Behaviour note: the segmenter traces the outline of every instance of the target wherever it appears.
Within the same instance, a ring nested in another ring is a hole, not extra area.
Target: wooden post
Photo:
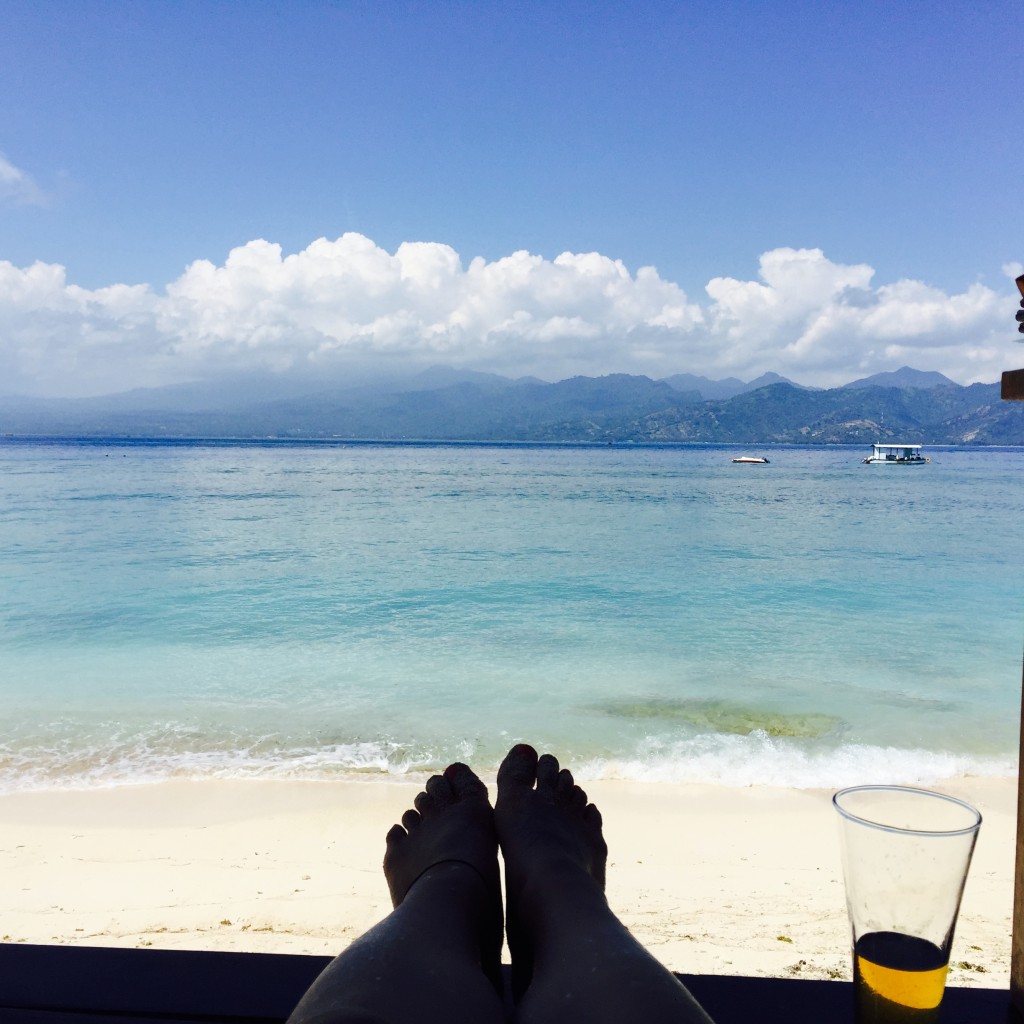
[[[1020,1016],[1024,1018],[1024,784],[1019,766],[1024,766],[1024,673],[1022,673],[1021,731],[1019,744],[1020,756],[1018,775],[1018,799],[1011,958],[1011,1001]],[[1002,378],[1001,395],[1004,400],[1024,401],[1024,369],[1003,372]],[[1016,283],[1024,296],[1024,275]]]
[[[1024,400],[1024,369],[1008,371],[1003,372],[1001,380],[1001,398],[1005,400],[1014,400],[1019,401]]]
[[[1024,1018],[1024,781],[1019,769],[1015,870],[1011,957],[1011,1000],[1018,1013]],[[1022,676],[1021,732],[1020,743],[1020,764],[1024,766],[1024,676]]]

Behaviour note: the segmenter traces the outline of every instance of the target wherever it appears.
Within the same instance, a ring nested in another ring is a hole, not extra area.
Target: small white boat
[[[862,460],[866,464],[905,465],[924,464],[931,461],[921,454],[922,445],[918,444],[877,444],[873,445],[871,455]]]
[[[764,457],[757,457],[744,456],[740,457],[734,458],[731,461],[736,464],[769,464],[769,459]]]

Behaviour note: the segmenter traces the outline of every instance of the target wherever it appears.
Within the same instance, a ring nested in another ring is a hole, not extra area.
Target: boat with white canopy
[[[867,464],[902,465],[911,465],[924,464],[931,461],[922,454],[922,444],[883,444],[875,443],[871,454],[862,461]]]

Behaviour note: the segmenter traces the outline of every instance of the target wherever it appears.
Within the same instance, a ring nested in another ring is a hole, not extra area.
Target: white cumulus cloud
[[[199,259],[161,292],[148,285],[84,289],[68,282],[62,266],[38,263],[22,268],[0,261],[0,370],[6,390],[42,394],[88,394],[257,371],[310,373],[341,380],[350,367],[415,370],[435,363],[554,380],[575,374],[642,373],[656,378],[679,372],[750,378],[772,369],[800,382],[828,386],[905,364],[945,373],[960,382],[994,381],[1012,357],[1014,299],[977,283],[952,296],[916,280],[875,284],[871,266],[834,263],[819,250],[779,248],[761,255],[757,280],[713,277],[699,302],[649,266],[632,273],[619,261],[597,253],[564,253],[552,260],[522,250],[489,262],[477,257],[466,265],[450,245],[407,241],[391,253],[353,232],[286,254],[272,241],[253,240],[232,250],[221,265]]]

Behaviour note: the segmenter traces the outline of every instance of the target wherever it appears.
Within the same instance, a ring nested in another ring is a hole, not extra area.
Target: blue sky
[[[18,2],[0,2],[0,369],[9,390],[61,394],[96,392],[257,370],[345,372],[383,360],[390,366],[440,363],[546,377],[612,371],[750,376],[774,369],[802,382],[829,385],[908,363],[962,380],[992,380],[1024,357],[1015,347],[1013,273],[1024,256],[1021,9],[1015,2],[709,3],[428,3]]]

